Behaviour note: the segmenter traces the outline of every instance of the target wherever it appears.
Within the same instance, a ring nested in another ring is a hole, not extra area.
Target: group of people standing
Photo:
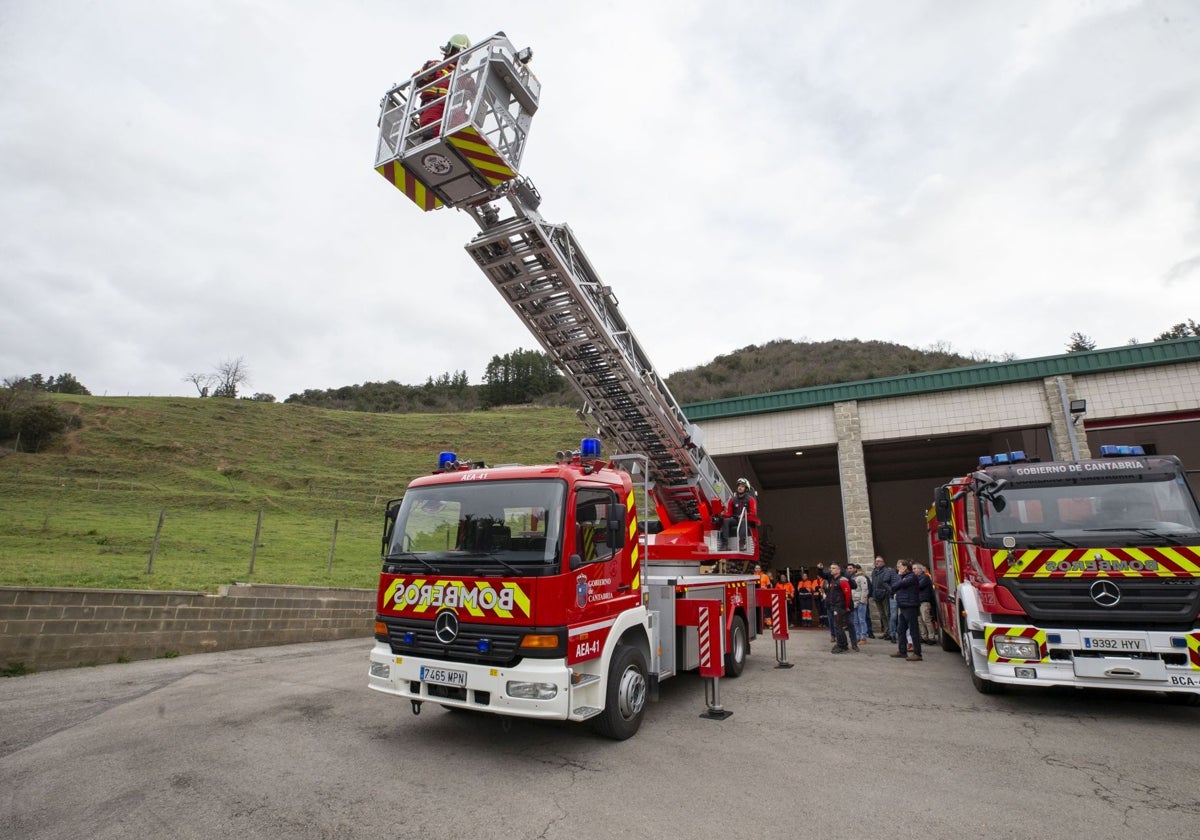
[[[911,661],[922,661],[922,643],[935,643],[937,632],[934,583],[924,565],[901,558],[892,569],[879,554],[868,577],[866,569],[854,563],[831,563],[827,569],[819,562],[811,576],[806,568],[796,584],[764,574],[765,584],[785,591],[789,606],[789,622],[794,626],[826,625],[829,629],[832,643],[831,653],[837,654],[859,650],[860,641],[876,638],[869,612],[869,600],[875,600],[880,620],[880,635],[884,640],[897,642],[897,651],[890,656]]]

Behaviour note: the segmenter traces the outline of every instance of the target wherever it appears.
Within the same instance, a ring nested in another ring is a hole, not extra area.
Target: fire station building
[[[765,541],[776,545],[772,566],[795,569],[824,561],[870,563],[877,552],[893,563],[898,557],[926,560],[925,515],[935,487],[974,469],[981,455],[1023,450],[1030,459],[1067,460],[1092,457],[1103,444],[1139,444],[1150,454],[1179,455],[1196,491],[1200,462],[1200,338],[1189,338],[691,404],[684,407],[689,419],[704,428],[706,448],[726,477],[747,476],[757,489]]]

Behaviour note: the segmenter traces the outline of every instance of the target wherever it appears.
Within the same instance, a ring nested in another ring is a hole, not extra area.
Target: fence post
[[[333,528],[333,532],[327,568],[327,574],[331,573],[334,558],[337,536],[339,520],[335,518],[335,522]]]
[[[263,511],[260,507],[257,518],[256,528],[248,572],[248,576],[252,576],[254,571],[255,559],[260,536],[263,516]]]
[[[153,565],[159,543],[159,541],[165,518],[166,510],[164,507],[160,513],[146,570],[147,575],[152,573]]]

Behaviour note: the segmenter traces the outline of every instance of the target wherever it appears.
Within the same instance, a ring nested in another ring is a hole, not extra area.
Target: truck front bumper
[[[992,682],[1022,685],[1092,687],[1192,694],[1200,695],[1200,667],[1192,653],[1200,644],[1200,630],[1185,632],[1061,629],[985,624],[983,630],[970,632],[971,660],[979,676]],[[1032,656],[1018,658],[1006,654],[1013,640],[1037,650]]]
[[[566,720],[571,718],[571,672],[564,659],[524,659],[516,667],[504,668],[443,661],[392,653],[388,644],[377,640],[370,654],[368,688],[418,702],[430,701],[445,706],[528,718]]]

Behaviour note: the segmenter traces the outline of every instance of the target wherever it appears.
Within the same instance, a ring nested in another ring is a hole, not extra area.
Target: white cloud
[[[748,3],[468,3],[420,12],[395,3],[183,2],[42,3],[12,0],[0,14],[0,376],[71,371],[97,393],[189,393],[182,375],[242,355],[253,373],[251,388],[277,394],[389,378],[410,382],[461,368],[476,382],[492,355],[535,343],[461,250],[475,227],[454,211],[422,214],[371,171],[377,98],[458,30],[479,38],[500,28],[532,48],[544,91],[524,167],[542,192],[546,218],[571,224],[661,373],[694,366],[733,349],[778,338],[873,338],[1029,357],[1060,352],[1075,329],[1108,346],[1151,337],[1194,312],[1188,281],[1200,249],[1200,164],[1193,139],[1200,133],[1200,15],[1190,3]]]

